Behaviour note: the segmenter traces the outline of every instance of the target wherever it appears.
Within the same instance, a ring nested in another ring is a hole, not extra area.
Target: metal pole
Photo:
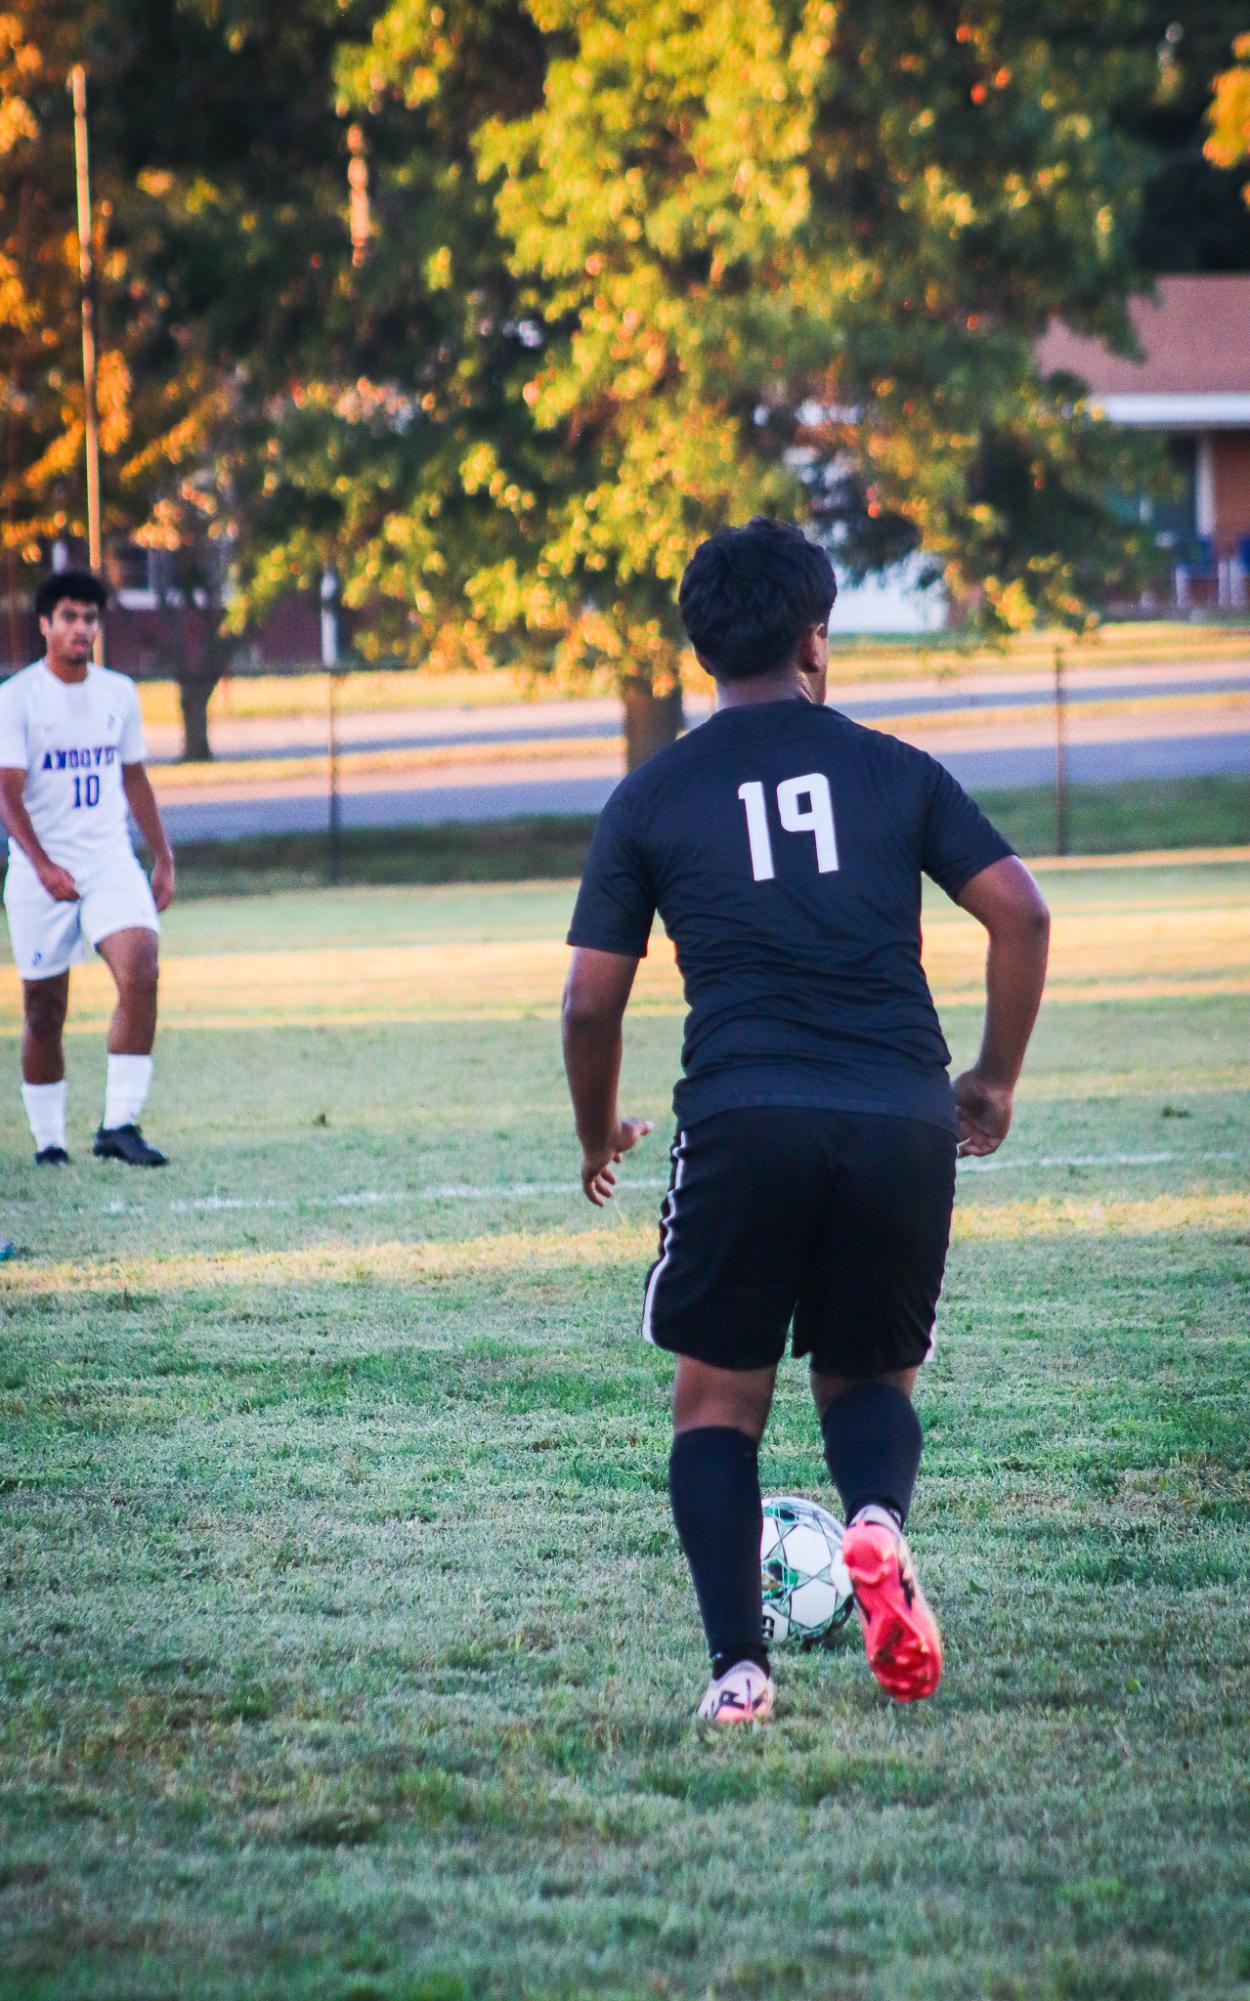
[[[352,266],[358,270],[364,262],[371,232],[368,164],[364,131],[358,123],[348,128],[349,233],[352,246]]]
[[[339,677],[339,579],[334,567],[327,565],[322,572],[320,591],[321,610],[320,627],[322,664],[328,675],[327,705],[329,794],[328,803],[328,876],[331,886],[337,886],[341,879],[342,852],[340,803],[338,777],[337,697]]]
[[[1055,758],[1055,850],[1058,855],[1067,855],[1069,846],[1069,803],[1067,769],[1066,716],[1064,674],[1065,659],[1062,646],[1056,646],[1054,660]]]
[[[101,521],[101,490],[99,446],[94,262],[93,257],[87,114],[87,79],[85,67],[79,63],[70,70],[70,86],[73,104],[83,363],[87,517],[89,564],[98,573],[102,562]],[[95,653],[100,657],[99,641]]]
[[[23,658],[18,616],[17,550],[11,533],[6,539],[6,575],[10,665],[15,670]],[[7,428],[6,509],[10,530],[12,526],[14,497],[17,480],[17,465],[14,396],[10,389],[6,402]]]

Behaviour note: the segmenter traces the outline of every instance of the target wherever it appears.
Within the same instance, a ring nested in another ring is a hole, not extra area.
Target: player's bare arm
[[[976,1064],[954,1081],[960,1155],[985,1156],[994,1153],[1006,1137],[1011,1123],[1013,1096],[1042,997],[1047,965],[1050,922],[1048,909],[1029,870],[1014,856],[999,860],[978,873],[960,891],[955,900],[981,922],[989,934],[986,968],[987,1005],[983,1038]]]
[[[152,786],[144,763],[122,765],[122,782],[129,809],[154,858],[151,880],[153,896],[158,912],[164,912],[172,902],[175,894],[175,869],[173,852],[166,833]]]
[[[79,891],[71,873],[53,861],[42,847],[31,821],[22,797],[27,775],[25,768],[3,767],[0,771],[0,818],[8,835],[26,855],[44,889],[57,901],[73,902],[78,900]]]
[[[650,1122],[636,1117],[621,1118],[616,1106],[622,1050],[622,1021],[637,969],[638,959],[583,947],[574,949],[563,1000],[562,1021],[564,1059],[574,1110],[576,1133],[582,1149],[581,1180],[586,1197],[597,1207],[611,1198],[615,1183],[613,1165],[652,1129]]]

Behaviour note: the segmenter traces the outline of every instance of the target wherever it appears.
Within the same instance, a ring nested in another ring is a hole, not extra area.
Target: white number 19
[[[810,832],[814,836],[818,871],[822,874],[837,871],[839,863],[830,784],[824,773],[815,773],[782,781],[776,791],[778,815],[783,830],[792,833]],[[755,881],[773,880],[776,873],[763,784],[753,780],[739,787],[738,795],[745,808],[753,874]],[[806,809],[799,803],[806,798]]]

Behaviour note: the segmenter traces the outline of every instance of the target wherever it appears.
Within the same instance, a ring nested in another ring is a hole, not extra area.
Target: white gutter
[[[1166,429],[1205,430],[1215,428],[1250,428],[1250,391],[1227,391],[1223,392],[1124,393],[1090,397],[1090,408],[1112,423]]]

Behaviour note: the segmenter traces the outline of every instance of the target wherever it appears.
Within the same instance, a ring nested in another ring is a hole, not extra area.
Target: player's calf
[[[67,1096],[63,1055],[63,1031],[68,999],[68,974],[61,974],[48,979],[23,982],[24,1021],[21,1060],[23,1101],[36,1150],[35,1159],[38,1165],[64,1165],[70,1162],[66,1144]]]
[[[762,1516],[756,1439],[728,1425],[710,1425],[682,1431],[674,1438],[669,1469],[670,1502],[695,1589],[712,1660],[712,1681],[698,1714],[715,1722],[765,1720],[772,1707],[772,1685],[764,1640],[760,1550]]]
[[[150,1052],[155,1032],[159,970],[157,934],[145,926],[124,927],[99,941],[99,949],[113,973],[119,996],[110,1031],[104,1116],[92,1147],[96,1157],[118,1159],[129,1165],[152,1167],[167,1164],[167,1157],[145,1139],[138,1123],[150,1091],[154,1065]]]
[[[910,1384],[915,1371],[904,1371],[897,1380],[881,1378],[843,1387],[824,1404],[821,1418],[828,1468],[842,1499],[847,1526],[842,1552],[853,1586],[869,1663],[879,1683],[896,1701],[913,1701],[934,1693],[942,1670],[942,1650],[938,1625],[920,1589],[902,1529],[910,1504],[923,1446],[920,1424],[903,1383]]]

